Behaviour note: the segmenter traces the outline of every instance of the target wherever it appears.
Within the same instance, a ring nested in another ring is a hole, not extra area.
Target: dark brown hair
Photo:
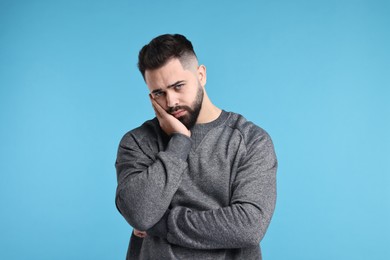
[[[150,43],[146,45],[140,50],[138,58],[138,67],[143,77],[145,78],[145,70],[152,70],[160,68],[167,63],[170,59],[174,58],[178,58],[184,67],[184,65],[186,60],[190,57],[196,57],[196,55],[191,42],[184,36],[179,34],[165,34],[157,37],[153,39]]]

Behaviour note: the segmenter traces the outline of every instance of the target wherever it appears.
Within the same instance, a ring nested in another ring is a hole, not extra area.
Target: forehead
[[[145,80],[148,87],[150,91],[157,89],[165,89],[166,87],[171,85],[178,81],[188,81],[194,75],[189,69],[184,69],[179,59],[174,58],[168,61],[165,65],[158,69],[152,70],[145,70]]]

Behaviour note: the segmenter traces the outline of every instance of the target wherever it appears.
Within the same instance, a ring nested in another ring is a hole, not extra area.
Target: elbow
[[[149,229],[154,226],[158,219],[153,218],[151,213],[149,209],[149,212],[146,207],[142,205],[136,200],[132,200],[127,198],[120,192],[118,192],[115,199],[115,203],[117,208],[120,213],[131,226],[136,229],[141,231],[145,231]]]
[[[248,207],[246,212],[251,212],[251,214],[248,214],[247,223],[245,226],[244,232],[241,233],[241,238],[243,242],[244,246],[248,247],[257,246],[259,245],[265,234],[268,227],[269,222],[270,218],[264,215],[262,210],[259,210],[253,207]]]
[[[242,248],[253,247],[258,247],[264,235],[264,231],[260,224],[259,220],[255,221],[257,222],[254,221],[250,223],[245,223],[247,224],[240,227],[242,228],[237,229],[236,227],[234,230],[234,236],[233,234],[234,239],[233,246],[236,247]]]
[[[256,225],[256,227],[253,227],[247,230],[245,237],[242,238],[243,246],[246,247],[252,247],[259,246],[260,243],[264,235],[264,234],[263,230]]]

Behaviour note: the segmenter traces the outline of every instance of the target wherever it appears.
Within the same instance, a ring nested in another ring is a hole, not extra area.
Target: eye
[[[156,91],[158,92],[154,92],[153,94],[155,98],[161,97],[166,93],[162,91]]]
[[[183,88],[182,87],[185,85],[183,84],[177,84],[179,85],[175,85],[174,88],[175,90],[179,90]]]

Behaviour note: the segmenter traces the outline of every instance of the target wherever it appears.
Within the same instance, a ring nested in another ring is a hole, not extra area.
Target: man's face
[[[184,69],[181,63],[178,59],[172,59],[161,68],[154,70],[147,70],[145,73],[145,80],[151,93],[151,95],[163,109],[178,119],[189,129],[195,125],[200,112],[203,100],[203,87],[198,79],[200,75],[196,63],[187,65],[190,68]]]

